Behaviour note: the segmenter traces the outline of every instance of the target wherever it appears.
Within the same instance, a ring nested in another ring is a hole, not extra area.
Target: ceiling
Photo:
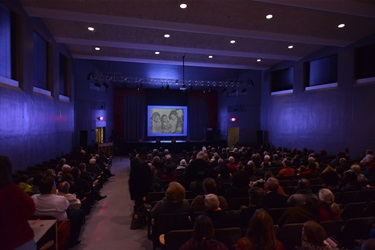
[[[41,18],[58,43],[65,44],[73,58],[175,65],[180,65],[183,59],[186,66],[199,66],[221,68],[265,70],[283,61],[296,61],[327,46],[344,47],[375,33],[375,0],[286,0],[160,0],[18,0],[30,16]],[[189,6],[185,10],[179,7],[182,2]],[[266,19],[266,14],[273,14],[273,19]],[[344,29],[337,28],[340,23],[345,23]],[[89,26],[94,27],[95,31],[88,31]],[[170,38],[165,38],[163,34],[169,34]],[[288,49],[288,45],[294,45],[293,49]],[[96,46],[100,47],[99,51],[94,50]],[[235,40],[234,45],[229,42]],[[161,53],[156,55],[156,50]]]

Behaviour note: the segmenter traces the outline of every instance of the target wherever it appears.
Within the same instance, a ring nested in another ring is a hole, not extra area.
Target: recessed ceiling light
[[[99,47],[95,47],[95,50],[98,51],[102,48]]]
[[[210,59],[214,57],[211,55],[209,55],[208,58],[210,58]]]
[[[94,31],[96,29],[93,27],[88,27],[89,32],[90,31]]]
[[[255,60],[258,62],[259,62],[262,60],[260,59]]]
[[[289,44],[288,49],[291,49],[295,46],[291,45],[290,45]]]
[[[268,14],[267,16],[266,14],[266,19],[272,19],[273,17],[273,15],[272,14]]]
[[[165,38],[169,38],[170,36],[170,34],[164,34],[164,36]]]
[[[187,4],[183,3],[184,4],[180,4],[180,8],[182,9],[186,9],[187,8]]]
[[[341,24],[340,25],[339,23],[338,28],[344,28],[345,26],[345,24],[343,23]]]
[[[235,40],[231,40],[230,43],[233,44],[237,42]]]
[[[158,51],[156,51],[155,54],[158,55],[161,53]]]

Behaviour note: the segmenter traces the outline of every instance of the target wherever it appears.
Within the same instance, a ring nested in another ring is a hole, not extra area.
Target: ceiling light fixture
[[[289,49],[293,49],[295,47],[293,45],[289,45],[288,48]]]
[[[237,42],[235,40],[231,40],[230,43],[233,44]]]
[[[209,55],[208,58],[212,59],[214,57],[211,55]]]
[[[183,3],[181,4],[180,5],[181,10],[182,9],[186,9],[187,8],[187,4]]]
[[[155,54],[158,55],[161,53],[159,51],[155,51]]]
[[[261,59],[258,59],[255,61],[260,62],[261,62]]]
[[[88,27],[89,32],[90,31],[94,31],[96,29],[93,27]]]
[[[166,38],[170,38],[170,34],[164,34],[165,39]]]
[[[96,52],[97,51],[100,51],[101,48],[99,47],[95,47]]]
[[[345,24],[343,23],[341,24],[340,25],[339,23],[338,28],[344,28],[345,26]]]
[[[267,16],[266,14],[266,19],[272,19],[273,17],[273,15],[272,14],[268,14]]]

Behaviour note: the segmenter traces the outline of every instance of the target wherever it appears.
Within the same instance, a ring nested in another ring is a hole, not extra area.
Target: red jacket
[[[35,206],[33,201],[29,195],[22,190],[15,184],[11,184],[0,188],[0,244],[2,250],[11,250],[22,245],[31,240],[34,236],[34,232],[29,225],[28,220],[35,212]]]

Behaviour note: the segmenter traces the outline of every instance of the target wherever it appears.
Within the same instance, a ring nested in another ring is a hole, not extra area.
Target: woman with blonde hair
[[[320,189],[318,197],[319,197],[320,204],[319,209],[318,216],[318,220],[320,221],[341,220],[340,209],[340,208],[337,203],[334,202],[335,198],[334,195],[331,190],[330,190],[326,188],[322,188],[324,189]]]

